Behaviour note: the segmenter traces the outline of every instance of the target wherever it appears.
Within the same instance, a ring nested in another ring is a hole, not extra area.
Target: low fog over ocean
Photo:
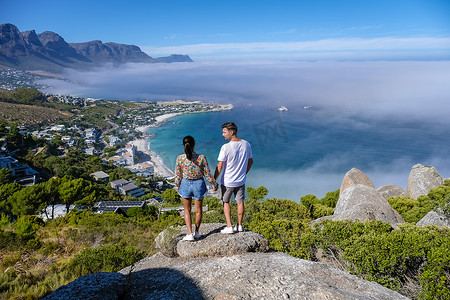
[[[245,126],[250,126],[248,122],[258,123],[270,119],[270,115],[280,106],[286,106],[291,117],[286,123],[301,124],[303,119],[296,123],[295,111],[301,112],[304,106],[311,106],[311,123],[326,126],[331,130],[338,128],[337,134],[352,134],[356,132],[361,135],[369,134],[380,139],[377,149],[378,156],[385,147],[389,157],[390,153],[389,139],[383,140],[380,136],[398,136],[402,143],[412,145],[400,151],[395,150],[391,157],[382,161],[365,154],[366,161],[362,170],[371,178],[376,187],[387,184],[396,184],[406,189],[407,177],[414,163],[434,165],[445,179],[450,177],[450,137],[447,133],[450,126],[450,61],[425,61],[371,60],[367,61],[349,60],[300,61],[284,59],[272,60],[233,60],[229,59],[167,64],[127,64],[120,67],[107,66],[86,72],[69,70],[64,75],[71,81],[49,80],[45,82],[53,87],[47,92],[117,100],[153,101],[181,99],[186,100],[199,100],[223,104],[231,103],[240,109],[265,109],[270,114],[251,117]],[[339,148],[326,153],[318,149],[319,155],[306,164],[289,163],[290,156],[281,162],[283,168],[272,168],[257,164],[249,180],[252,185],[273,186],[270,197],[283,197],[297,200],[300,196],[311,193],[321,197],[327,192],[339,188],[342,177],[351,167],[358,167],[351,163],[358,149],[345,150],[339,138],[327,132],[326,137]],[[363,152],[374,147],[375,141],[369,145],[365,142],[353,145]],[[210,153],[211,167],[215,167],[216,154]],[[295,125],[289,132],[292,143],[295,138]],[[278,147],[295,147],[291,144],[280,143]],[[221,135],[215,134],[219,144],[223,142]],[[322,140],[316,147],[321,147],[326,144],[326,140]],[[151,145],[158,151],[170,151]],[[173,148],[179,141],[166,145]],[[300,190],[289,192],[294,185]],[[373,135],[379,126],[379,135]],[[311,133],[312,144],[316,137]]]

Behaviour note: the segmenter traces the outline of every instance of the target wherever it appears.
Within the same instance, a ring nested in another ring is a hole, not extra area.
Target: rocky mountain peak
[[[84,69],[107,63],[112,63],[116,65],[129,62],[140,63],[173,62],[192,62],[188,55],[175,55],[164,58],[160,58],[156,60],[142,51],[138,46],[113,43],[103,43],[99,40],[82,43],[68,43],[58,34],[52,31],[48,31],[38,34],[33,30],[26,31],[21,33],[15,25],[11,24],[0,24],[0,66],[14,67],[19,69],[34,70],[42,70],[50,72],[60,72],[65,68],[71,68]]]
[[[43,46],[38,36],[35,31],[36,30],[30,30],[21,33],[24,40],[27,44],[37,47],[41,47]]]

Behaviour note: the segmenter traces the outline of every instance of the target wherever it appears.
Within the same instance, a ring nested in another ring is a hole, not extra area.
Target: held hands
[[[213,191],[217,191],[218,190],[218,186],[217,182],[214,182],[212,185]]]

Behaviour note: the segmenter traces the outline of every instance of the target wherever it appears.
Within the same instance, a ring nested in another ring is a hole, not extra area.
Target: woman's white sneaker
[[[241,225],[237,225],[233,227],[233,231],[236,232],[243,232],[244,230],[242,226]]]

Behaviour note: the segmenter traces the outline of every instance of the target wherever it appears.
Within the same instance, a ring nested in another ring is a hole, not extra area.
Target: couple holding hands
[[[182,240],[193,241],[200,238],[199,230],[202,218],[202,201],[207,191],[203,176],[211,183],[214,191],[218,191],[217,179],[222,172],[221,183],[221,196],[227,227],[220,231],[224,234],[230,234],[236,232],[243,231],[242,222],[244,211],[245,186],[246,176],[253,163],[252,153],[250,144],[246,141],[237,137],[237,127],[233,122],[228,122],[222,125],[222,135],[228,143],[224,144],[221,148],[218,158],[218,163],[213,176],[209,168],[205,155],[199,154],[194,151],[195,145],[195,139],[191,136],[187,136],[183,138],[184,154],[178,156],[176,161],[175,170],[175,187],[182,198],[184,209],[184,218],[187,228],[188,233]],[[234,228],[231,223],[231,208],[229,202],[233,193],[237,204],[238,223]],[[191,210],[191,202],[193,198],[195,202],[195,231],[192,233]]]

